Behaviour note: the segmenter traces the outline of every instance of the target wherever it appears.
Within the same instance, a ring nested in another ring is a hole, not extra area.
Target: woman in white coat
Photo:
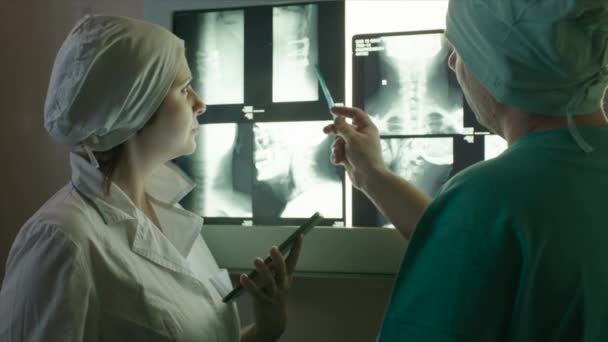
[[[286,322],[286,298],[301,245],[301,238],[286,260],[275,247],[270,252],[273,262],[268,268],[258,257],[253,263],[261,276],[258,284],[241,275],[240,282],[254,298],[255,323],[241,329],[235,304],[224,304],[210,279],[222,274],[201,236],[202,219],[179,206],[179,201],[195,184],[169,162],[176,157],[193,153],[196,147],[197,118],[206,108],[190,85],[192,78],[185,58],[183,42],[168,31],[156,25],[123,17],[89,16],[78,22],[61,47],[54,65],[45,106],[45,126],[55,140],[75,148],[71,156],[72,180],[25,223],[12,246],[0,298],[0,341],[274,341],[283,333]]]

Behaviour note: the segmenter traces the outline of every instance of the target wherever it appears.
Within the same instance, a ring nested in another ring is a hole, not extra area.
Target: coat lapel
[[[132,251],[157,265],[177,273],[196,278],[190,268],[187,259],[193,245],[200,233],[203,222],[202,218],[178,206],[177,202],[194,187],[194,183],[185,176],[176,166],[168,163],[157,168],[146,183],[146,191],[152,198],[152,203],[162,226],[162,232],[138,209],[124,192],[113,183],[109,195],[104,194],[102,185],[103,177],[101,173],[80,156],[72,153],[71,157],[72,173],[72,183],[74,187],[87,203],[95,208],[109,228],[120,225],[122,229],[127,229]]]

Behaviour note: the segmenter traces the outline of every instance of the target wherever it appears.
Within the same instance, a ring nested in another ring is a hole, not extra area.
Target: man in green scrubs
[[[497,158],[479,163],[461,172],[446,184],[434,201],[384,167],[376,128],[365,113],[356,108],[336,107],[332,111],[339,116],[324,132],[337,135],[332,152],[333,161],[344,166],[355,186],[366,194],[410,242],[387,309],[377,341],[608,341],[608,211],[605,204],[608,193],[608,124],[601,110],[601,99],[608,82],[608,0],[450,0],[446,35],[455,49],[448,60],[479,122],[508,141],[509,148]]]

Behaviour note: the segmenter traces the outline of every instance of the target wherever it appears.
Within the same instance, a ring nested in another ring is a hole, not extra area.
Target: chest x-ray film
[[[314,4],[306,5],[279,6],[273,8],[273,61],[272,65],[273,91],[272,98],[274,102],[285,102],[318,101],[318,86],[313,67],[318,64],[318,5]]]
[[[369,114],[379,129],[381,135],[409,135],[454,134],[463,133],[463,97],[455,77],[449,68],[447,62],[450,51],[446,39],[439,30],[421,33],[391,34],[374,34],[355,36],[353,40],[353,58],[354,104],[363,107]]]
[[[240,104],[244,102],[244,65],[245,61],[244,54],[245,49],[244,10],[225,10],[223,11],[176,14],[174,22],[174,32],[187,42],[186,53],[193,76],[193,87],[204,99],[206,105]]]
[[[506,150],[508,146],[507,141],[503,138],[497,135],[492,134],[490,135],[484,135],[484,160],[486,160],[497,157],[499,155],[505,150]]]
[[[277,221],[277,218],[304,218],[311,210],[320,212],[326,218],[343,218],[343,195],[342,170],[330,162],[331,145],[333,138],[326,136],[321,129],[332,121],[312,121],[310,122],[290,122],[256,123],[253,128],[254,142],[253,154],[254,158],[255,178],[253,192],[253,215],[261,222],[270,224]]]

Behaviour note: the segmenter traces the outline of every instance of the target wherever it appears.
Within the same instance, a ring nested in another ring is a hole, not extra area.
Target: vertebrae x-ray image
[[[239,125],[232,123],[226,124],[213,124],[199,125],[199,130],[197,138],[197,148],[195,152],[190,158],[190,173],[197,186],[192,193],[191,210],[205,217],[228,217],[251,218],[252,214],[251,193],[251,174],[241,174],[234,164],[235,156],[238,150],[237,139]],[[242,184],[249,184],[249,190],[246,185],[243,190]],[[237,183],[241,184],[240,188]]]
[[[376,91],[366,91],[368,95],[364,100],[364,107],[378,127],[381,135],[407,135],[452,134],[463,133],[462,93],[447,64],[450,50],[442,34],[407,35],[390,35],[378,37],[365,53],[366,57],[362,57],[374,63],[363,63],[368,67],[355,72],[366,72],[368,81],[373,83],[364,85]],[[361,49],[367,49],[364,45],[360,44]]]
[[[308,5],[282,6],[273,8],[273,89],[272,93],[273,102],[295,102],[318,101],[318,85],[313,68],[318,62],[318,5],[311,4]]]
[[[195,37],[190,47],[196,49],[193,60],[190,61],[194,78],[193,87],[204,99],[206,104],[210,105],[231,104],[239,104],[244,103],[244,10],[234,10],[232,11],[209,12],[197,14]]]
[[[322,127],[331,122],[314,122],[255,123],[253,128],[254,138],[254,154],[255,178],[253,196],[253,206],[254,216],[265,219],[282,218],[306,218],[318,210],[325,218],[341,218],[343,210],[343,191],[341,170],[331,163],[329,158],[331,142],[334,140],[322,133]]]
[[[429,196],[434,197],[450,175],[453,165],[453,138],[396,138],[394,139],[382,139],[381,143],[383,159],[389,169],[407,180]]]
[[[501,154],[505,150],[507,149],[508,145],[506,140],[500,136],[492,134],[493,135],[484,135],[484,161],[495,157]]]

